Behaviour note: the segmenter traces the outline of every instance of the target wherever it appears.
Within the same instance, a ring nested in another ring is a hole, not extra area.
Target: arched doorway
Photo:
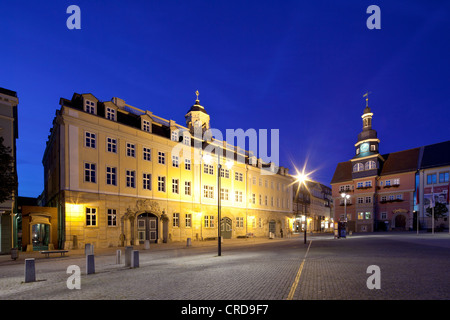
[[[398,214],[395,218],[395,229],[400,230],[405,230],[406,228],[406,217],[402,214]]]
[[[158,217],[155,215],[147,212],[141,214],[137,216],[137,235],[139,243],[143,244],[145,240],[149,240],[150,242],[155,243],[158,241]]]
[[[225,239],[231,239],[232,235],[232,221],[230,218],[226,217],[225,217],[221,219],[221,236]]]

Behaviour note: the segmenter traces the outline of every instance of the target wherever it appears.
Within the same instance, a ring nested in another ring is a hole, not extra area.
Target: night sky
[[[211,116],[211,127],[219,129],[280,129],[280,165],[288,167],[293,174],[295,167],[316,170],[311,178],[329,185],[337,163],[349,160],[354,154],[354,145],[362,128],[361,116],[365,106],[364,93],[370,91],[369,105],[374,113],[373,128],[378,131],[381,153],[387,153],[450,140],[450,1],[334,1],[219,1],[215,0],[205,1],[62,1],[53,1],[2,1],[0,5],[1,64],[0,87],[17,91],[19,99],[19,135],[17,151],[20,196],[36,197],[42,192],[44,176],[42,161],[46,141],[61,97],[70,99],[74,93],[93,93],[100,101],[108,101],[113,97],[120,97],[131,105],[185,125],[184,115],[195,101],[195,90],[200,92],[200,102]],[[81,8],[81,30],[68,30],[66,8],[73,3]],[[381,30],[369,30],[366,25],[368,5],[377,4],[381,10]]]

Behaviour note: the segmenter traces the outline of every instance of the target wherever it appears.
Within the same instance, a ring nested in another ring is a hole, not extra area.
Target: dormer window
[[[114,121],[116,121],[116,110],[114,108],[106,107],[105,114],[106,119]]]
[[[353,172],[357,172],[365,170],[364,169],[364,165],[361,163],[356,163],[353,167]]]
[[[84,111],[91,114],[96,114],[95,102],[89,100],[85,100],[84,107]]]
[[[173,130],[171,134],[171,140],[174,141],[178,141],[178,130]]]
[[[376,168],[376,164],[375,161],[369,161],[365,163],[365,170],[375,169]]]
[[[150,121],[146,120],[142,120],[142,129],[143,131],[150,132]]]

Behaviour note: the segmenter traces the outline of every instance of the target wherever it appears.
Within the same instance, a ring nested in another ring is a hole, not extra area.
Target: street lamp
[[[309,195],[309,190],[306,184],[307,181],[311,181],[312,180],[308,178],[309,174],[305,174],[303,169],[303,172],[299,173],[295,176],[296,178],[296,182],[299,184],[298,189],[299,190],[302,185],[304,185]],[[304,240],[304,244],[306,244],[307,240],[307,224],[306,211],[305,209],[305,214],[304,219],[305,217]]]
[[[345,221],[347,221],[347,201],[350,197],[350,195],[345,193],[342,193],[341,196],[344,199],[345,215],[344,217]]]

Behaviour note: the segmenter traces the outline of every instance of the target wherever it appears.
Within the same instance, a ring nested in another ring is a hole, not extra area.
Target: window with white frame
[[[254,204],[256,204],[256,194],[254,193],[252,193],[251,203]]]
[[[357,199],[357,203],[360,204],[364,203],[364,198],[362,197],[358,197]]]
[[[176,179],[172,178],[172,193],[177,194],[179,193],[179,179]]]
[[[163,192],[167,191],[166,190],[165,186],[166,178],[165,176],[158,176],[158,191]]]
[[[215,223],[214,216],[212,215],[206,215],[204,218],[204,227],[209,228],[213,228],[215,227]]]
[[[381,214],[380,215],[382,220],[386,220],[387,218],[387,213],[385,212],[381,212]]]
[[[242,196],[242,191],[235,191],[235,202],[241,202],[243,201]]]
[[[149,120],[142,120],[142,130],[148,132],[152,131],[151,130],[151,125]]]
[[[268,203],[268,196],[265,196],[265,204],[267,207]]]
[[[221,200],[223,200],[228,201],[229,199],[229,190],[225,188],[221,188]]]
[[[188,213],[190,214],[185,214],[185,227],[189,228],[192,227],[192,214]]]
[[[145,147],[143,147],[143,160],[147,161],[151,161],[151,148]]]
[[[117,153],[117,139],[113,138],[107,137],[107,152],[116,153]]]
[[[189,195],[190,197],[191,193],[191,181],[185,181],[185,195]]]
[[[392,180],[392,185],[396,186],[400,185],[400,179],[398,178]]]
[[[135,144],[130,143],[126,143],[126,155],[130,157],[135,157]]]
[[[143,173],[143,189],[147,190],[151,190],[151,174],[149,173]]]
[[[382,202],[386,202],[387,200],[387,196],[381,196],[380,201]]]
[[[106,107],[106,113],[105,115],[106,119],[114,121],[116,120],[116,110],[114,108]]]
[[[84,180],[85,182],[89,182],[96,183],[96,164],[94,163],[87,163],[87,161],[84,165]]]
[[[189,146],[191,145],[191,140],[190,133],[185,131],[184,133],[183,131],[183,144]]]
[[[191,170],[191,159],[187,159],[187,157],[184,161],[185,165],[185,170]]]
[[[220,177],[227,178],[229,178],[229,171],[230,173],[229,169],[221,168],[220,169]]]
[[[84,107],[85,112],[92,114],[96,114],[95,108],[95,104],[94,102],[89,100],[85,100]]]
[[[204,185],[204,189],[203,187],[204,193],[203,192],[204,198],[208,198],[213,199],[214,197],[214,187],[212,186]]]
[[[85,147],[92,148],[96,149],[96,135],[95,133],[87,132],[86,130],[85,135]]]
[[[172,166],[178,168],[179,166],[179,157],[174,155],[172,155]]]
[[[110,226],[117,226],[117,216],[116,209],[107,209],[107,225]]]
[[[97,226],[97,208],[87,207],[85,208],[86,220],[86,226]]]
[[[126,186],[131,188],[135,188],[135,171],[133,170],[126,170]]]
[[[242,183],[243,179],[243,174],[239,172],[235,172],[235,180],[237,181],[241,181]]]
[[[367,161],[365,164],[365,170],[375,169],[376,167],[376,162],[371,160],[372,161]]]
[[[403,195],[401,194],[397,194],[396,197],[397,200],[402,200],[403,199]]]
[[[371,187],[372,185],[372,181],[365,181],[365,187]]]
[[[117,169],[118,168],[114,167],[107,166],[106,169],[106,183],[107,185],[111,185],[116,186],[117,184],[117,179],[116,177]]]
[[[204,165],[204,172],[205,174],[209,174],[213,175],[214,173],[214,169],[213,165],[205,164]]]
[[[164,152],[160,152],[159,150],[158,155],[158,162],[159,164],[163,164],[164,166],[165,162],[165,154]]]
[[[173,213],[173,217],[172,222],[173,220],[173,225],[171,226],[175,227],[179,227],[179,213]]]
[[[370,196],[366,196],[365,199],[365,203],[372,203],[372,197]]]
[[[244,218],[242,217],[237,217],[236,220],[236,227],[241,228],[245,227],[244,226]]]
[[[177,141],[178,143],[178,135],[179,137],[178,132],[178,130],[173,130],[171,134],[171,140],[173,141]]]

